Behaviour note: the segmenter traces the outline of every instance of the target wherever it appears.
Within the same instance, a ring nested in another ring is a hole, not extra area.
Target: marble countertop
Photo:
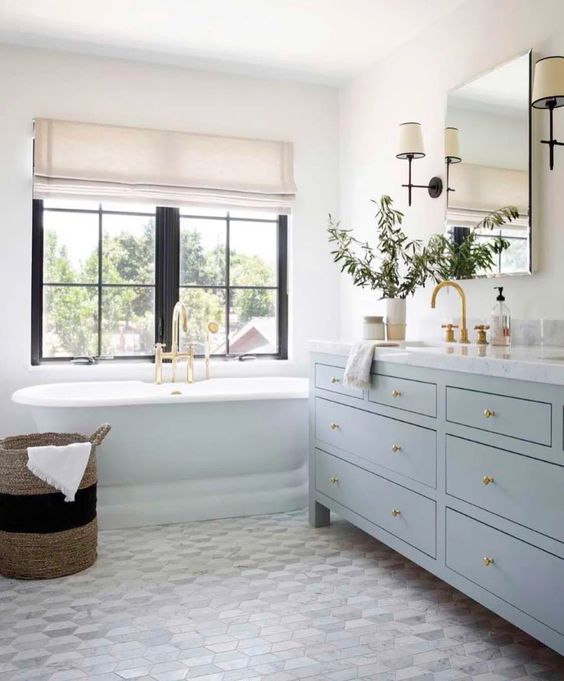
[[[375,360],[412,366],[464,372],[469,373],[558,385],[564,385],[564,347],[538,346],[514,346],[507,348],[489,346],[466,345],[435,342],[411,342],[407,341],[395,347],[375,347]],[[353,344],[349,342],[312,340],[308,343],[310,352],[347,356]]]

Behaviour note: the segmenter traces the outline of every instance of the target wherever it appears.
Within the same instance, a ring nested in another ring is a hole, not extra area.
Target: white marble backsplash
[[[521,319],[511,318],[511,341],[513,345],[522,346],[541,346],[564,347],[564,320],[540,319]],[[442,330],[437,327],[437,322],[419,323],[419,332],[422,338],[428,339],[443,340]],[[473,327],[480,324],[489,324],[489,318],[468,318],[467,323],[471,342],[474,342],[477,334]],[[460,319],[455,319],[453,323],[460,325]],[[412,336],[408,328],[408,337]]]

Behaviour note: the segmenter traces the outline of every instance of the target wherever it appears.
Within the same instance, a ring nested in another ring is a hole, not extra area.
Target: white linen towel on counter
[[[375,347],[399,347],[399,342],[364,340],[356,343],[351,349],[347,361],[344,374],[343,383],[348,386],[360,389],[366,389],[370,388],[370,371],[374,356]]]
[[[75,496],[84,475],[89,459],[92,445],[89,441],[84,443],[75,443],[65,446],[47,446],[29,447],[27,468],[40,479],[63,493],[67,502],[75,501]]]
[[[368,389],[370,386],[370,372],[376,345],[374,341],[365,340],[358,342],[352,347],[348,357],[343,380],[344,384],[359,389]]]

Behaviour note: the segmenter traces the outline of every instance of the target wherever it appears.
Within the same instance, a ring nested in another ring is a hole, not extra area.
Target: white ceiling
[[[210,69],[334,84],[339,84],[413,38],[428,25],[462,4],[463,0],[0,0],[0,42],[138,59],[160,63],[171,63]]]

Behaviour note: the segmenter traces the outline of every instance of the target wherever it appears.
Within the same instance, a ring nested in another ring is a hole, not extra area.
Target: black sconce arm
[[[408,165],[408,183],[400,186],[408,188],[408,205],[411,206],[412,202],[412,189],[416,188],[427,189],[431,198],[437,198],[442,194],[443,188],[443,183],[441,177],[432,177],[428,185],[423,185],[412,183],[412,167],[413,155],[407,155]]]
[[[450,185],[450,165],[454,163],[450,157],[446,157],[446,189],[447,193],[450,192],[455,192],[455,189],[451,188]],[[448,201],[448,194],[447,196],[447,203]]]
[[[557,104],[556,100],[552,100],[547,103],[547,107],[549,111],[549,140],[541,140],[540,143],[549,145],[549,164],[550,170],[554,170],[554,146],[564,146],[564,143],[557,141],[554,137],[554,110]]]

